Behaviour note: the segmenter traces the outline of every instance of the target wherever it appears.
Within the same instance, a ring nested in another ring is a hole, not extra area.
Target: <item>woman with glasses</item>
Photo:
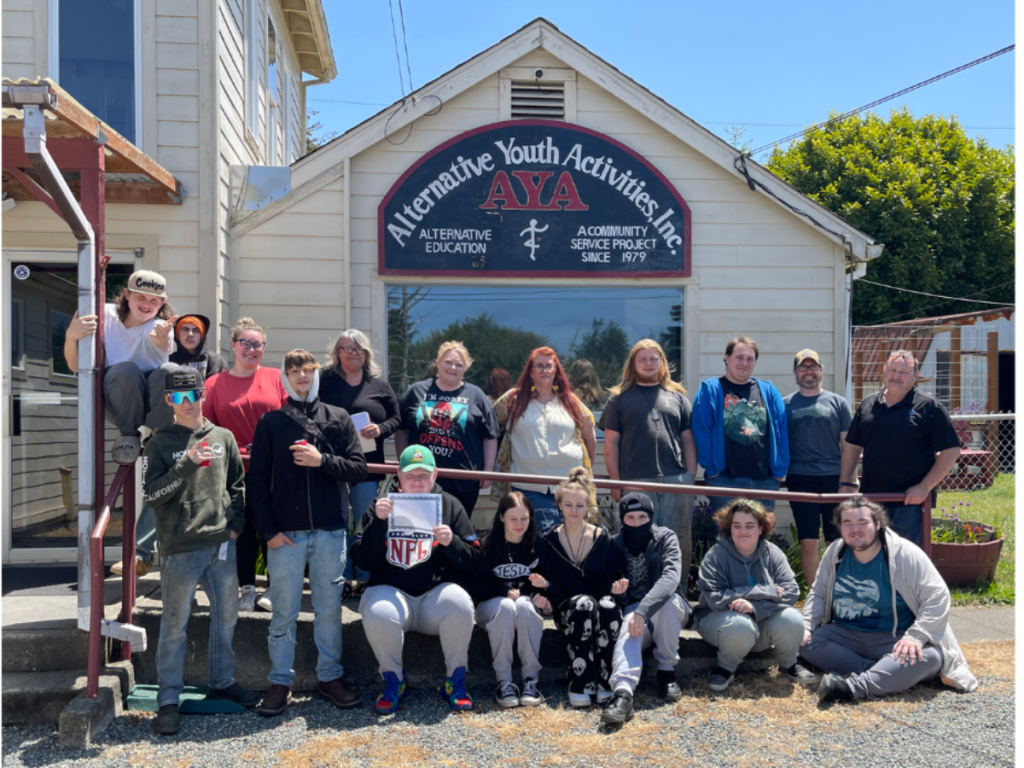
[[[516,385],[495,402],[494,409],[504,436],[497,461],[499,471],[541,476],[567,476],[572,468],[583,467],[590,476],[596,446],[595,421],[591,412],[574,393],[555,351],[549,347],[541,347],[532,352]],[[517,483],[512,488],[525,494],[535,510],[538,532],[542,537],[562,521],[554,495],[556,485]],[[493,498],[500,499],[509,493],[509,483],[496,483],[490,492]]]
[[[231,348],[234,355],[234,364],[231,368],[208,379],[206,383],[206,397],[203,404],[203,416],[215,425],[225,427],[233,433],[244,458],[252,443],[257,422],[264,413],[280,409],[288,399],[278,369],[261,367],[265,346],[265,332],[251,318],[243,317],[238,320],[231,333]],[[237,542],[237,563],[240,592],[239,611],[253,611],[257,604],[264,610],[271,611],[272,606],[268,597],[257,597],[255,585],[256,566],[258,549],[263,548],[265,558],[266,543],[258,547],[252,520],[252,510],[249,503],[248,468],[246,464],[246,487],[245,526]]]
[[[440,346],[436,360],[437,376],[412,384],[405,394],[400,405],[401,427],[395,434],[396,453],[400,455],[408,445],[419,444],[429,448],[434,455],[438,468],[493,472],[499,431],[493,408],[485,393],[478,387],[463,380],[473,361],[465,346],[459,341],[447,341]],[[437,482],[444,490],[458,499],[471,518],[480,490],[491,486],[488,482],[439,477]]]

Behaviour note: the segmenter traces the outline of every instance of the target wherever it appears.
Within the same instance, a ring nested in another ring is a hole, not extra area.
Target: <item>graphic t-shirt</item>
[[[841,448],[839,438],[840,433],[848,431],[852,420],[852,414],[845,398],[832,392],[823,391],[820,395],[809,397],[797,391],[785,397],[790,454],[790,474],[814,476],[840,475]]]
[[[648,592],[648,573],[646,555],[642,552],[638,555],[627,552],[627,572],[626,576],[629,580],[629,584],[626,601],[627,605],[641,602]]]
[[[486,439],[496,439],[500,432],[492,405],[482,390],[472,384],[465,383],[458,390],[444,391],[437,387],[435,380],[429,379],[412,384],[401,402],[402,428],[409,432],[409,444],[419,444],[428,447],[434,455],[438,467],[454,469],[483,470],[483,444]],[[453,485],[461,491],[472,492],[479,484],[475,481],[456,480]]]
[[[726,465],[723,475],[735,478],[770,479],[771,475],[768,412],[762,399],[759,387],[751,381],[741,385],[732,383],[725,377],[720,377],[724,400],[723,418],[726,454]]]
[[[669,391],[660,386],[644,386],[638,385],[608,399],[599,425],[602,430],[611,430],[621,433],[619,448],[619,471],[621,480],[634,480],[657,477],[659,473],[663,476],[679,475],[686,471],[680,434],[691,429],[692,408],[689,399],[681,392]]]
[[[837,570],[833,594],[832,616],[834,622],[850,630],[865,632],[893,632],[893,589],[884,550],[880,550],[869,563],[860,563],[848,548],[844,553]],[[896,595],[897,633],[903,633],[914,623],[915,617],[897,591]]]

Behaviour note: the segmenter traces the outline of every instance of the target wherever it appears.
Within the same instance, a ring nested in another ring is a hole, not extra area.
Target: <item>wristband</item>
[[[860,484],[856,482],[840,482],[839,485],[840,487],[847,486],[858,488],[860,487]]]

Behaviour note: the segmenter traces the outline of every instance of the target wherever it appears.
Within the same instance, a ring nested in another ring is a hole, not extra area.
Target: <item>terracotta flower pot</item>
[[[955,543],[931,542],[931,557],[934,565],[949,587],[961,587],[972,586],[980,580],[989,581],[994,580],[997,565],[1004,539],[994,539],[994,530],[991,526],[970,521],[969,525],[982,527],[986,535],[982,538],[989,539],[980,543]],[[934,519],[932,527],[945,527],[943,519]]]

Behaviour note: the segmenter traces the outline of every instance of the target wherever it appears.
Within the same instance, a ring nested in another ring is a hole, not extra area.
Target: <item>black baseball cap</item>
[[[178,366],[166,372],[165,381],[165,392],[188,391],[200,389],[204,389],[204,379],[203,374],[194,368],[183,366]]]

